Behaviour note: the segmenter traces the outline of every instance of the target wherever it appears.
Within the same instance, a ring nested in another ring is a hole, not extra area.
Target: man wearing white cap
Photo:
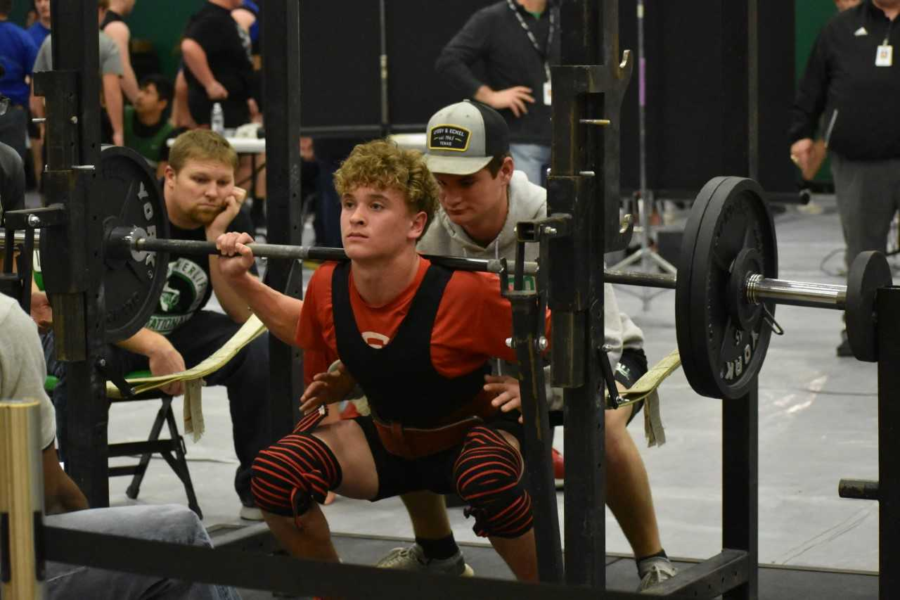
[[[508,127],[503,117],[489,106],[468,100],[439,110],[428,122],[426,163],[439,183],[441,208],[416,249],[423,254],[463,256],[474,258],[515,258],[516,241],[515,226],[521,221],[545,218],[547,190],[529,181],[525,174],[515,170],[514,159],[510,156]],[[674,575],[675,571],[662,549],[649,483],[643,461],[626,427],[642,406],[606,411],[606,454],[608,461],[608,503],[630,543],[637,560],[642,590]],[[411,547],[395,549],[378,563],[387,568],[425,569],[458,574],[472,573],[455,543],[441,496],[423,492],[402,496],[412,519],[417,543]],[[647,369],[642,332],[618,307],[612,286],[605,285],[605,341],[612,349],[609,354],[620,389],[632,386]],[[498,361],[485,389],[503,394],[515,374],[513,366]],[[553,389],[549,397],[552,421],[561,425],[562,389]],[[526,260],[538,259],[537,245],[526,246]],[[519,402],[505,404],[503,411],[513,410]]]

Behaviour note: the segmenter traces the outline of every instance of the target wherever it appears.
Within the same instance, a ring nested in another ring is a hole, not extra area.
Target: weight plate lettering
[[[100,176],[102,190],[101,207],[106,235],[115,227],[137,227],[146,231],[148,237],[169,238],[169,230],[164,198],[154,175],[141,155],[128,148],[107,146],[102,149]],[[168,254],[164,252],[147,253],[124,256],[111,256],[111,252],[105,252],[103,281],[106,304],[105,339],[110,343],[126,339],[145,326],[156,307],[166,279],[168,266]]]
[[[734,290],[744,286],[745,280],[732,285],[732,277],[748,277],[747,265],[760,266],[764,277],[777,278],[777,249],[774,226],[759,185],[752,180],[734,177],[720,177],[712,180],[701,190],[695,202],[685,230],[676,285],[676,327],[679,350],[687,379],[696,393],[713,398],[734,399],[746,394],[753,380],[760,372],[772,332],[766,318],[754,318],[754,311],[743,305],[734,306]],[[774,303],[766,303],[767,310],[774,316]]]

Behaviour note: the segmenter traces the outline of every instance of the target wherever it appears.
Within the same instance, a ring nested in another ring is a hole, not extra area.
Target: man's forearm
[[[103,89],[107,112],[112,128],[114,134],[123,134],[124,130],[123,102],[121,87],[119,81],[119,76],[114,74],[103,74]]]
[[[494,92],[491,88],[486,85],[483,85],[478,88],[473,96],[473,98],[479,102],[486,104],[490,104],[490,98]]]
[[[160,334],[147,328],[142,328],[132,337],[116,343],[118,347],[133,353],[148,357],[161,349],[171,347],[171,342],[166,338]]]
[[[121,80],[121,87],[124,94],[132,104],[136,104],[137,97],[140,89],[137,81],[135,72],[129,63],[124,63],[123,68],[124,74]]]
[[[242,324],[248,320],[252,313],[247,303],[235,289],[233,289],[229,282],[221,273],[219,269],[219,260],[217,256],[210,256],[210,273],[213,287],[216,297],[223,309],[230,318],[237,323]]]
[[[45,513],[50,514],[57,514],[88,509],[89,505],[85,496],[77,486],[60,467],[55,443],[42,452],[42,464],[44,487]]]
[[[436,64],[436,70],[441,77],[448,82],[450,86],[458,92],[467,97],[477,98],[476,94],[483,89],[487,87],[475,74],[467,63],[460,58],[452,55],[448,56],[442,55]]]
[[[240,296],[253,312],[266,326],[270,332],[282,341],[290,345],[295,345],[295,335],[303,305],[302,301],[283,294],[266,285],[248,273],[243,277],[236,279],[230,279],[231,286]]]
[[[486,58],[489,51],[487,45],[490,36],[488,32],[493,30],[492,25],[480,15],[475,15],[454,37],[442,50],[435,63],[435,68],[438,74],[445,80],[459,93],[467,97],[473,97],[483,83],[475,74],[471,68],[473,64]]]
[[[186,38],[181,44],[183,58],[186,65],[190,70],[194,77],[206,88],[216,80],[209,66],[206,54],[202,47],[196,42]]]

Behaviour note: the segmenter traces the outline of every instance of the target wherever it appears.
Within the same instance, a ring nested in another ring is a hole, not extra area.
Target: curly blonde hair
[[[422,154],[418,151],[402,149],[393,142],[386,140],[377,140],[357,145],[333,176],[336,189],[341,196],[361,187],[373,187],[380,190],[393,189],[402,193],[411,214],[425,212],[427,219],[423,235],[431,223],[439,203],[439,188],[435,179],[425,164]]]

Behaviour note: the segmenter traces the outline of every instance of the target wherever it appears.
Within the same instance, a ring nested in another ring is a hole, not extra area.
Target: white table
[[[229,143],[235,150],[238,154],[259,154],[264,153],[266,148],[265,139],[245,138],[232,138],[226,138]]]
[[[228,137],[230,138],[225,138],[238,154],[260,154],[265,152],[265,139]],[[175,139],[168,139],[167,144],[170,148],[174,143]]]
[[[265,152],[266,146],[265,139],[234,137],[225,138],[238,154],[260,154]],[[404,134],[394,134],[388,137],[402,148],[426,151],[426,133],[406,133]],[[173,144],[174,138],[167,141],[170,148]]]

